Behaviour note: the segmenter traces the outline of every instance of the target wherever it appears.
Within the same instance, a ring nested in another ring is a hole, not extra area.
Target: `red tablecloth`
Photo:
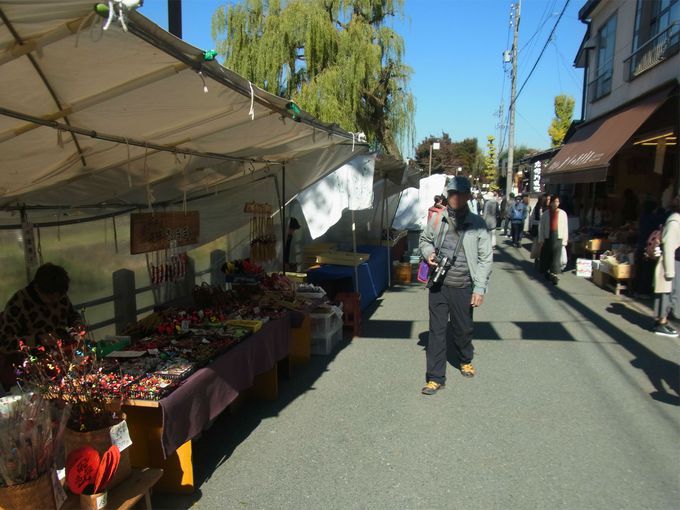
[[[192,374],[184,383],[169,395],[160,401],[163,417],[162,447],[166,457],[178,449],[181,445],[197,436],[211,420],[215,419],[243,391],[251,387],[256,376],[268,371],[289,354],[290,340],[290,316],[287,312],[280,320],[271,321],[264,325],[262,329],[218,358],[209,365]]]

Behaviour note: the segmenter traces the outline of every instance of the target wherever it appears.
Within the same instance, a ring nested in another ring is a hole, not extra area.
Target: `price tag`
[[[126,421],[123,421],[118,424],[113,426],[110,431],[110,436],[112,444],[118,447],[121,452],[127,448],[132,445],[132,441],[130,437],[128,427]]]
[[[52,486],[56,507],[59,508],[66,502],[67,496],[60,481],[58,471],[53,470],[51,474],[51,478]]]

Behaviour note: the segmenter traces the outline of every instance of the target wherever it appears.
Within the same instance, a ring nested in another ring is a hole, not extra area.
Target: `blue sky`
[[[511,0],[405,0],[405,19],[395,21],[394,27],[405,39],[406,51],[405,62],[415,70],[410,85],[417,102],[416,122],[417,140],[446,131],[455,140],[477,136],[480,146],[485,147],[487,134],[499,135],[497,113],[504,92],[506,112],[509,101],[509,75],[504,79],[502,51],[510,48],[512,40],[508,40]],[[573,68],[572,64],[585,30],[577,15],[585,0],[571,0],[552,40],[517,102],[516,143],[540,149],[551,146],[547,130],[553,115],[553,97],[561,93],[571,94],[576,100],[575,117],[580,116],[583,70]],[[518,66],[518,87],[523,83],[547,39],[565,0],[524,0],[521,13]],[[226,0],[183,0],[183,39],[201,49],[211,49],[214,45],[211,35],[211,16],[218,6],[225,4]],[[167,29],[167,0],[145,0],[141,12]]]

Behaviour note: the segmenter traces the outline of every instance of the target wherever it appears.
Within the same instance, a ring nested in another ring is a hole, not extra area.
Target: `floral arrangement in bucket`
[[[87,432],[109,427],[121,420],[114,410],[114,403],[126,398],[124,387],[119,378],[108,377],[99,365],[94,348],[90,349],[85,341],[86,335],[83,331],[69,331],[66,337],[52,333],[43,338],[43,346],[31,347],[19,340],[20,351],[25,355],[24,362],[18,370],[17,377],[18,382],[41,393],[46,399],[70,404],[72,410],[68,424],[69,429],[79,432]]]
[[[93,446],[101,455],[114,444],[120,445],[121,457],[120,466],[110,484],[111,488],[125,480],[131,473],[130,451],[125,448],[131,444],[124,415],[120,411],[120,403],[129,397],[128,385],[133,379],[123,375],[107,373],[97,359],[96,350],[88,346],[87,334],[82,330],[72,330],[58,334],[54,333],[42,339],[43,345],[32,348],[20,341],[20,349],[26,357],[18,371],[17,382],[37,391],[46,399],[68,405],[71,410],[64,436],[65,455],[85,445]]]

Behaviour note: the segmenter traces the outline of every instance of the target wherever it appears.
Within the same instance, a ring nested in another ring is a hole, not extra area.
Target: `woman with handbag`
[[[541,244],[540,259],[540,270],[554,285],[558,285],[558,276],[562,270],[562,256],[563,248],[567,247],[569,234],[568,225],[568,218],[566,212],[559,208],[560,202],[560,198],[556,195],[551,198],[549,211],[543,214],[539,226],[539,232],[538,239]]]
[[[672,213],[664,224],[661,237],[660,254],[656,265],[654,290],[656,295],[654,303],[655,317],[655,325],[652,331],[659,336],[678,337],[678,331],[670,325],[668,318],[672,311],[676,318],[680,311],[680,196],[676,196],[673,200],[671,206]]]

